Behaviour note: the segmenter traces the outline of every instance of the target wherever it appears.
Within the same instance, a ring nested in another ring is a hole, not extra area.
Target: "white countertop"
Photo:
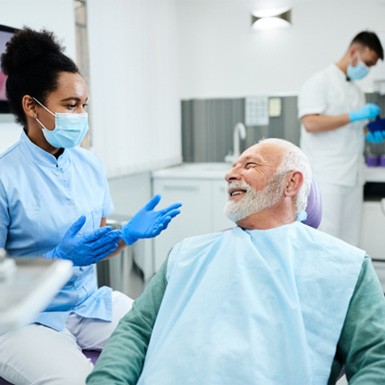
[[[184,163],[171,167],[155,171],[152,174],[153,177],[163,179],[169,178],[174,179],[214,179],[223,180],[226,173],[231,167],[231,163],[219,162],[206,163],[199,162],[195,163]],[[370,182],[385,183],[385,167],[371,167],[365,166],[365,181]]]
[[[365,169],[365,178],[366,182],[376,182],[378,183],[385,182],[385,167],[370,167],[366,166]]]

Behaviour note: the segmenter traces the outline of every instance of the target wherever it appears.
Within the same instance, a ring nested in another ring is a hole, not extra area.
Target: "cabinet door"
[[[380,201],[364,201],[363,213],[360,244],[359,247],[366,251],[369,255],[371,257],[375,259],[383,259],[385,262],[385,239],[384,235],[385,227],[385,215],[382,210]]]
[[[166,258],[171,248],[179,241],[185,238],[200,234],[211,232],[212,227],[211,218],[211,180],[181,179],[168,179],[153,179],[153,189],[154,193],[162,193],[162,207],[165,207],[174,202],[181,202],[183,205],[181,209],[181,213],[170,223],[168,228],[155,238],[153,243],[154,267],[155,271],[158,271],[161,265]]]
[[[223,180],[213,180],[212,183],[212,230],[210,230],[214,232],[223,230],[235,226],[234,222],[230,221],[225,215],[223,210],[227,199],[227,182]]]

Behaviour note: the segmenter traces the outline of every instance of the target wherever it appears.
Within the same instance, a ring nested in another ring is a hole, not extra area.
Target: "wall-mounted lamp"
[[[291,9],[286,8],[282,8],[278,9],[276,8],[274,9],[268,9],[258,10],[252,11],[251,20],[252,29],[258,30],[265,29],[269,29],[286,27],[291,26]]]

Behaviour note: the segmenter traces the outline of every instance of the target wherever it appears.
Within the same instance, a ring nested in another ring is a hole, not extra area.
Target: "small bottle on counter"
[[[383,161],[382,158],[385,153],[385,149],[382,143],[367,143],[366,141],[365,148],[365,162],[368,167],[377,167],[381,165],[382,166],[382,160],[384,163],[383,165],[385,168],[385,155],[383,159]]]

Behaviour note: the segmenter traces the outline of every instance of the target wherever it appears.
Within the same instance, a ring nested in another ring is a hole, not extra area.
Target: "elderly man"
[[[352,384],[376,385],[385,383],[385,302],[382,290],[371,263],[365,252],[300,222],[310,188],[311,172],[307,159],[298,147],[279,139],[266,139],[246,150],[226,175],[229,197],[224,212],[238,225],[232,230],[185,239],[173,248],[168,259],[111,337],[87,383],[91,385],[120,384],[163,385],[233,385],[237,384],[286,385],[323,385],[334,384],[343,365]]]

